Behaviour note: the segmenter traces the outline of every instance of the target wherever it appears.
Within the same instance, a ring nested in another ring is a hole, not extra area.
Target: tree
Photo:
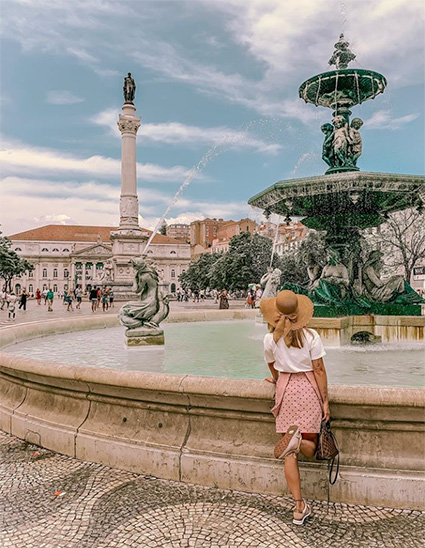
[[[6,237],[2,236],[0,231],[0,279],[4,280],[4,284],[9,291],[11,291],[11,283],[13,278],[34,270],[34,266],[28,261],[19,257],[17,253],[11,249],[12,242]]]
[[[385,263],[393,272],[400,268],[403,269],[405,279],[409,282],[411,278],[414,266],[418,264],[421,260],[425,259],[425,214],[415,209],[408,209],[401,211],[389,214],[388,218],[373,234],[368,237],[369,241],[374,243],[373,248],[380,247],[384,255]]]
[[[212,268],[215,262],[221,258],[223,254],[211,253],[213,254],[207,253],[201,255],[199,259],[190,263],[189,268],[179,276],[179,281],[184,289],[190,288],[191,289],[205,289],[212,286],[210,278]]]
[[[159,233],[163,235],[166,235],[167,233],[167,225],[165,221],[164,221],[159,230]]]
[[[211,287],[231,289],[246,289],[250,283],[258,283],[270,264],[273,244],[269,238],[263,237],[257,234],[253,235],[247,231],[231,238],[228,251],[213,265],[210,276],[211,282]],[[278,267],[280,263],[278,255],[274,255],[273,260],[273,266]]]

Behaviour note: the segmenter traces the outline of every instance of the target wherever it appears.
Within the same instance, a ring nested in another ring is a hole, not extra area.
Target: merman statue
[[[169,310],[168,298],[160,293],[159,288],[159,280],[157,271],[153,263],[143,255],[130,261],[135,270],[136,274],[134,289],[140,300],[127,303],[122,307],[119,313],[119,319],[121,324],[130,329],[136,329],[142,327],[154,329],[158,329],[160,323],[168,316]]]

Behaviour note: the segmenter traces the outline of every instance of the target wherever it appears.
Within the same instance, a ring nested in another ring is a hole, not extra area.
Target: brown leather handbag
[[[330,427],[330,421],[322,421],[319,436],[319,438],[315,454],[316,460],[324,460],[329,461],[329,484],[334,485],[338,477],[339,469],[339,449],[337,441]],[[337,458],[336,467],[335,477],[332,480],[332,474],[335,462]]]

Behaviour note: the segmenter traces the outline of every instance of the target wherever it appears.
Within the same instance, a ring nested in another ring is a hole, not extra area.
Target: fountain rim
[[[21,376],[29,382],[34,382],[34,377],[44,377],[48,386],[55,386],[55,383],[66,383],[67,389],[77,392],[88,384],[108,386],[132,390],[155,389],[162,392],[191,393],[208,396],[249,397],[261,400],[273,398],[274,388],[268,383],[255,379],[233,379],[230,384],[228,378],[185,374],[181,375],[162,373],[117,370],[99,367],[96,368],[68,363],[62,363],[34,359],[1,351],[1,349],[23,340],[31,340],[45,336],[65,333],[69,331],[88,331],[119,326],[116,316],[92,318],[69,318],[60,320],[59,331],[49,332],[51,327],[58,328],[58,320],[49,320],[16,325],[0,330],[0,374],[12,378],[16,375]],[[404,405],[416,407],[425,405],[425,392],[424,388],[408,387],[387,387],[356,385],[353,392],[353,385],[330,385],[330,395],[333,403],[354,403],[358,405]],[[425,323],[425,317],[406,317],[416,324]],[[67,331],[60,330],[68,327]]]
[[[390,183],[413,186],[415,188],[400,188],[398,192],[409,192],[413,190],[417,190],[417,185],[424,185],[423,191],[425,194],[425,176],[419,175],[398,174],[378,172],[352,171],[349,172],[319,175],[310,177],[282,180],[278,181],[252,197],[248,200],[248,204],[252,206],[261,208],[264,206],[254,203],[263,199],[273,191],[280,190],[292,190],[304,186],[316,191],[314,194],[322,193],[318,183],[325,185],[330,183],[343,182],[349,182],[358,183],[358,185],[348,190],[357,190],[361,189],[361,184],[379,183]],[[395,188],[391,188],[392,193],[398,190]]]
[[[377,88],[375,93],[371,96],[364,99],[364,101],[357,102],[357,101],[351,103],[353,106],[374,98],[385,90],[387,83],[385,76],[378,72],[368,69],[348,68],[346,69],[341,69],[320,73],[313,76],[304,81],[299,87],[299,97],[303,99],[307,103],[313,104],[316,106],[323,106],[315,100],[310,100],[304,93],[309,86],[318,81],[340,77],[344,77],[355,76],[356,74],[361,77],[368,76],[380,81],[385,86],[381,89]]]

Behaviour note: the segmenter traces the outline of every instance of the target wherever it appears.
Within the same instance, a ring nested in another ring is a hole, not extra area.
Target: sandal
[[[311,515],[311,508],[306,502],[303,498],[302,500],[304,503],[304,508],[302,512],[295,510],[294,513],[293,523],[297,525],[303,525],[305,520],[305,519]],[[298,500],[294,501],[297,502]]]
[[[287,455],[292,454],[298,454],[302,440],[302,436],[300,431],[297,425],[292,425],[286,433],[276,445],[274,449],[274,454],[275,458],[280,459],[284,459]]]

